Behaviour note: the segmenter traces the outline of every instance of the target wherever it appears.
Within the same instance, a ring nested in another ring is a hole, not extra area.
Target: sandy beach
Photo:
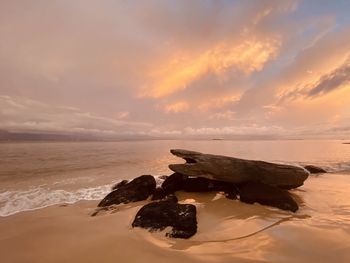
[[[97,201],[84,201],[69,205],[57,205],[38,210],[19,213],[11,216],[0,218],[0,252],[2,256],[2,262],[180,262],[327,262],[350,262],[350,203],[347,191],[350,186],[350,178],[340,174],[326,174],[319,176],[313,176],[308,179],[303,187],[292,191],[300,206],[300,210],[296,214],[256,204],[250,205],[227,199],[215,193],[190,193],[176,192],[181,203],[194,203],[197,207],[198,233],[188,240],[166,238],[163,232],[150,233],[146,230],[130,227],[136,213],[147,201],[120,206],[113,212],[105,212],[93,217],[89,216],[97,206]]]

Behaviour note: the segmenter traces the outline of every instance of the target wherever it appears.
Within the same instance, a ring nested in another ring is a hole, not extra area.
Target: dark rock
[[[170,176],[164,175],[162,175],[158,177],[159,179],[164,180],[168,178]]]
[[[169,233],[165,234],[170,237],[179,238],[189,238],[195,234],[197,230],[196,209],[195,205],[187,204],[180,204],[167,200],[169,201],[164,201],[154,202],[146,205],[141,208],[138,212],[132,224],[133,227],[139,227],[149,229],[150,231],[163,230],[167,227],[172,227],[172,229]]]
[[[221,191],[225,192],[230,199],[235,199],[238,193],[237,189],[233,183],[226,182],[215,180],[208,179],[203,177],[189,177],[178,173],[174,173],[165,180],[162,185],[161,188],[157,188],[153,195],[152,200],[160,200],[169,194],[176,192],[181,190],[187,192],[200,192]]]
[[[236,186],[233,185],[232,188],[228,189],[224,191],[226,195],[226,198],[233,200],[236,200],[238,198],[239,192]]]
[[[160,200],[164,199],[167,195],[163,188],[159,187],[161,188],[156,188],[152,196],[151,200]]]
[[[202,177],[239,184],[252,181],[259,182],[280,187],[288,187],[288,188],[301,186],[306,179],[308,178],[309,174],[305,169],[296,166],[253,160],[248,160],[231,157],[209,154],[179,149],[172,149],[171,153],[187,161],[186,163],[176,164],[170,164],[169,168],[176,173],[194,177]]]
[[[173,173],[173,174],[166,178],[164,182],[162,183],[161,187],[166,195],[170,194],[183,189],[183,185],[184,181],[189,177],[178,173]]]
[[[203,177],[190,177],[183,180],[182,190],[186,191],[187,192],[201,192],[220,191],[225,191],[228,189],[232,188],[233,184],[226,182],[208,179]]]
[[[177,203],[178,201],[178,199],[175,194],[171,194],[167,195],[166,197],[164,197],[163,201],[167,201]]]
[[[130,181],[126,180],[122,180],[122,181],[118,183],[113,186],[112,185],[112,190],[115,190],[125,185]]]
[[[322,168],[312,165],[308,165],[303,167],[312,174],[323,173],[327,173],[327,171]]]
[[[109,205],[124,203],[124,204],[143,200],[147,199],[154,191],[156,187],[156,182],[153,176],[149,175],[143,175],[136,178],[126,184],[121,186],[107,195],[98,205],[100,207],[111,206]]]
[[[288,210],[294,212],[298,211],[298,205],[295,201],[290,195],[288,191],[279,188],[274,186],[272,186],[257,182],[249,182],[242,185],[238,186],[240,193],[240,201],[251,204],[255,202],[265,205],[276,207],[284,210]]]
[[[183,182],[182,190],[186,191],[187,192],[202,192],[221,191],[226,193],[226,197],[230,199],[237,199],[237,196],[238,192],[236,186],[232,183],[215,180],[208,179],[203,177],[190,177],[186,179]]]

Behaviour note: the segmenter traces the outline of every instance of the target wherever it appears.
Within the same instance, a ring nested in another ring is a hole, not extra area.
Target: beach
[[[177,192],[180,202],[196,204],[197,209],[198,233],[188,240],[166,238],[163,232],[150,233],[146,230],[131,227],[135,214],[147,201],[138,202],[119,206],[115,211],[101,213],[94,217],[90,216],[97,206],[97,201],[83,201],[69,205],[57,205],[38,210],[19,213],[11,216],[0,218],[0,252],[2,256],[2,262],[143,262],[289,262],[348,262],[350,258],[350,203],[347,190],[350,186],[349,176],[339,174],[311,176],[302,187],[292,192],[301,207],[296,214],[256,204],[250,205],[227,199],[215,193],[189,193]]]
[[[145,141],[141,142],[21,143],[6,143],[1,145],[0,152],[2,163],[0,174],[1,191],[0,196],[0,252],[3,262],[193,262],[348,262],[350,258],[350,200],[348,190],[350,186],[349,160],[350,148],[340,141]],[[143,174],[151,174],[157,177],[171,173],[167,164],[183,162],[169,153],[170,148],[182,148],[216,154],[299,165],[314,164],[327,169],[328,173],[309,176],[302,187],[290,190],[300,209],[295,213],[257,204],[251,205],[225,198],[220,192],[194,193],[176,192],[179,202],[194,204],[197,209],[198,232],[188,240],[165,237],[165,232],[152,232],[139,228],[132,228],[131,224],[138,210],[150,200],[117,206],[117,210],[102,212],[92,217],[99,201],[111,190],[112,185],[124,179],[131,179]]]

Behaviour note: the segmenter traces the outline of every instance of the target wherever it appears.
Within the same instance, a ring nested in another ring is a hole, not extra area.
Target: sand
[[[303,187],[292,191],[300,204],[300,210],[295,214],[255,204],[250,205],[226,199],[214,193],[192,194],[178,192],[179,199],[183,202],[197,204],[198,233],[189,240],[173,239],[165,238],[164,232],[150,233],[145,229],[131,228],[131,224],[135,214],[147,201],[121,206],[114,212],[102,213],[95,217],[90,216],[98,203],[94,201],[87,201],[65,206],[53,206],[33,211],[24,212],[6,217],[0,218],[0,250],[1,262],[183,262],[350,262],[350,193],[350,180],[349,175],[327,174],[309,178]]]

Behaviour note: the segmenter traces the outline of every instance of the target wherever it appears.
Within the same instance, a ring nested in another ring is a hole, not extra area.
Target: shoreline
[[[310,262],[314,261],[331,262],[345,262],[350,256],[350,214],[346,209],[350,204],[346,190],[350,185],[350,178],[345,175],[335,174],[321,176],[311,176],[300,189],[291,192],[299,198],[300,210],[295,214],[255,204],[249,205],[223,198],[213,193],[177,193],[180,202],[196,204],[198,211],[198,233],[188,240],[166,238],[162,232],[149,233],[146,229],[131,228],[131,223],[136,213],[147,201],[143,201],[117,207],[117,211],[102,213],[95,217],[90,216],[99,201],[82,201],[66,205],[57,205],[0,218],[0,252],[5,262],[146,262],[200,262]],[[341,187],[335,194],[333,187]]]

